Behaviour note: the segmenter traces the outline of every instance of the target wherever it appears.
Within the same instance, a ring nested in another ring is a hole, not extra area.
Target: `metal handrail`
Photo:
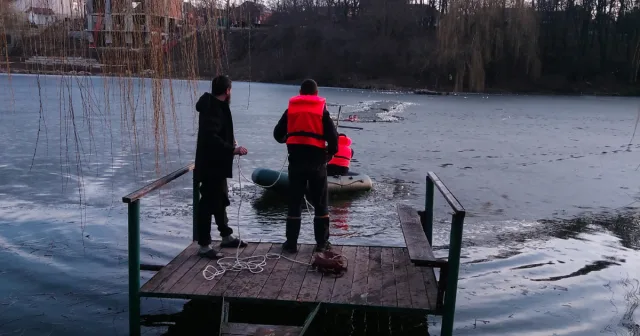
[[[450,230],[449,249],[447,267],[442,268],[439,282],[443,284],[446,283],[446,292],[442,293],[439,289],[438,295],[444,295],[443,319],[442,324],[441,335],[452,335],[454,318],[461,249],[464,220],[466,214],[465,210],[456,198],[434,172],[428,172],[426,179],[427,187],[425,201],[425,210],[422,214],[423,229],[431,246],[433,246],[432,238],[433,234],[433,204],[435,189],[436,186],[453,211]],[[439,298],[437,302],[441,302]]]
[[[172,181],[194,170],[194,162],[190,164],[162,177],[147,185],[123,197],[122,201],[128,204],[128,264],[129,268],[128,272],[129,278],[129,334],[136,336],[140,335],[140,202],[142,198]],[[197,239],[196,217],[197,205],[200,197],[199,188],[199,184],[194,178],[193,187],[193,240]]]
[[[165,185],[183,175],[193,170],[195,165],[194,163],[191,163],[167,175],[162,177],[151,183],[123,197],[122,200],[125,203],[130,203],[139,199],[145,196],[151,192]]]

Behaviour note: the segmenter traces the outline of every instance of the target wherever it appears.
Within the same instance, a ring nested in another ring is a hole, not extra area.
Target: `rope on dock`
[[[248,257],[240,258],[240,244],[237,245],[235,257],[224,257],[217,260],[217,266],[213,265],[207,265],[203,271],[203,275],[206,280],[212,280],[219,276],[221,276],[228,271],[234,271],[239,272],[244,270],[248,270],[253,274],[261,273],[266,265],[268,259],[275,260],[283,258],[293,262],[309,266],[312,264],[295,260],[280,254],[274,253],[268,253],[264,255],[255,255]],[[282,175],[285,166],[289,155],[287,155],[280,170],[278,178],[271,186],[262,186],[246,178],[242,172],[240,164],[240,157],[238,156],[236,160],[238,171],[238,178],[240,194],[240,199],[237,212],[237,225],[238,239],[241,240],[240,219],[240,215],[243,198],[242,195],[242,182],[241,177],[245,178],[246,180],[255,185],[268,188],[276,184]],[[310,212],[309,207],[310,203],[304,197],[309,214]]]

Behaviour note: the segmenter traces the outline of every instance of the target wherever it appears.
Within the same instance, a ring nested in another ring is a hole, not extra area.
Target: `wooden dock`
[[[411,261],[406,248],[355,246],[334,246],[333,251],[343,254],[348,260],[348,271],[340,278],[315,271],[311,267],[282,258],[278,259],[268,259],[263,272],[254,274],[246,270],[240,272],[230,271],[212,280],[205,279],[203,272],[207,265],[216,266],[217,261],[197,256],[198,245],[194,242],[151,278],[140,290],[140,295],[144,297],[154,297],[192,299],[207,297],[224,297],[226,301],[241,300],[263,301],[274,300],[289,302],[332,305],[347,305],[416,310],[422,310],[426,314],[436,313],[437,285],[433,268],[415,266]],[[241,249],[240,257],[245,257],[270,253],[280,253],[281,249],[280,244],[264,243],[249,243],[247,247]],[[301,244],[297,254],[285,255],[292,259],[303,262],[311,262],[314,245]],[[235,249],[222,249],[226,256],[235,256]]]
[[[140,201],[144,196],[192,170],[192,163],[124,197],[122,201],[128,204],[129,232],[129,318],[131,335],[140,335],[140,297],[213,300],[222,304],[219,335],[277,335],[302,336],[309,330],[320,307],[341,309],[346,308],[373,312],[378,311],[393,312],[408,316],[423,316],[430,314],[443,316],[441,336],[452,336],[463,226],[465,211],[457,200],[435,174],[430,172],[427,177],[427,191],[424,211],[418,211],[406,205],[398,205],[398,220],[404,236],[406,247],[353,246],[334,246],[333,251],[345,256],[348,261],[347,270],[344,276],[324,275],[307,265],[312,260],[314,245],[300,243],[297,253],[267,259],[264,267],[260,273],[228,270],[224,274],[209,280],[202,273],[208,265],[217,266],[217,261],[199,257],[197,253],[195,214],[199,197],[199,185],[194,183],[193,203],[194,207],[193,240],[182,252],[166,265],[149,266],[140,264]],[[229,321],[231,306],[238,307],[241,312],[246,304],[261,306],[267,312],[274,306],[290,306],[308,309],[309,315],[301,326],[277,326],[269,324],[249,324],[245,321]],[[432,250],[433,200],[436,187],[454,211],[452,218],[448,259],[437,259]],[[281,256],[281,244],[258,241],[240,249],[239,258],[267,255]],[[158,271],[153,277],[140,287],[140,269]],[[236,248],[222,250],[228,258],[235,256]],[[437,279],[435,269],[439,270]]]

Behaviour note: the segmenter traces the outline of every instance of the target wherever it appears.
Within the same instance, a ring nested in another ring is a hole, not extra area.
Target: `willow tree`
[[[127,0],[111,0],[111,17],[105,16],[104,1],[93,1],[92,16],[72,10],[69,18],[35,28],[30,26],[25,15],[16,15],[12,5],[13,0],[0,0],[0,68],[7,72],[10,57],[27,60],[36,56],[31,63],[20,64],[21,70],[37,74],[56,74],[60,84],[60,102],[43,102],[38,75],[38,92],[34,92],[44,106],[60,106],[60,132],[71,139],[77,137],[78,128],[85,127],[90,131],[107,129],[111,125],[91,126],[89,116],[104,115],[104,123],[110,123],[111,117],[120,115],[120,140],[137,154],[147,140],[155,147],[155,164],[159,174],[163,158],[167,162],[169,144],[179,144],[179,136],[173,78],[185,79],[193,100],[198,93],[196,82],[204,69],[221,74],[226,56],[226,40],[215,19],[223,16],[216,1],[203,1],[198,8],[190,6],[190,13],[197,11],[209,19],[206,25],[198,28],[194,19],[180,21],[183,0],[172,0],[168,11],[163,1],[136,2],[138,6]],[[99,88],[84,73],[94,71],[96,62],[100,68],[99,73],[103,78]],[[9,51],[6,35],[21,36],[20,48]],[[62,156],[71,155],[82,150],[72,141],[62,149]],[[80,114],[88,121],[79,125],[72,122]],[[80,141],[91,142],[93,139],[76,139],[75,143]],[[82,155],[75,154],[78,163]],[[85,30],[83,38],[77,36]],[[44,0],[54,2],[62,0]]]
[[[537,46],[538,36],[538,26],[535,11],[522,0],[450,0],[445,13],[441,18],[438,29],[438,62],[443,65],[455,71],[455,91],[467,89],[471,91],[480,92],[485,90],[487,70],[490,64],[500,62],[513,64],[513,68],[506,71],[512,71],[519,67],[529,76],[534,78],[540,75],[540,63]],[[506,58],[510,58],[508,62],[504,62]]]
[[[10,45],[8,37],[11,36],[12,40],[14,40],[17,34],[25,28],[25,23],[20,20],[17,12],[14,8],[11,0],[0,0],[0,61],[1,59],[0,69],[4,66],[9,67],[8,56]]]

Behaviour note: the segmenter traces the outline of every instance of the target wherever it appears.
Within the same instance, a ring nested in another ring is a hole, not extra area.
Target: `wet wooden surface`
[[[438,267],[443,267],[447,265],[446,260],[442,260],[436,259],[421,224],[420,217],[417,211],[411,207],[400,203],[397,208],[397,212],[410,259],[414,263],[419,266]]]
[[[262,272],[255,273],[245,270],[239,272],[228,271],[212,280],[205,279],[203,272],[207,265],[217,266],[217,261],[199,257],[197,253],[198,245],[194,242],[142,286],[140,296],[155,297],[195,298],[204,296],[261,300],[276,300],[284,302],[317,302],[363,306],[390,307],[428,310],[435,311],[437,288],[433,268],[414,266],[406,248],[358,246],[334,246],[333,251],[340,253],[348,259],[348,271],[339,279],[331,275],[324,275],[302,263],[311,263],[314,245],[300,244],[297,254],[283,254],[297,263],[284,258],[268,259]],[[268,253],[280,254],[281,250],[280,244],[266,243],[251,243],[246,247],[240,249],[240,257],[258,256]],[[226,256],[235,256],[236,249],[222,249]]]

